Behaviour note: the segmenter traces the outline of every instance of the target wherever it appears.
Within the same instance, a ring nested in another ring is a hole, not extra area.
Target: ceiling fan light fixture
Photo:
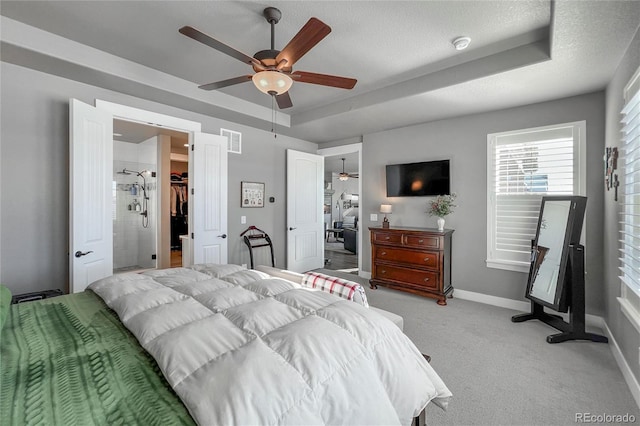
[[[280,95],[286,92],[291,88],[293,81],[289,75],[280,72],[271,70],[266,70],[257,73],[252,76],[252,80],[255,86],[263,93],[273,95]]]
[[[343,164],[342,165],[342,172],[338,174],[338,179],[341,181],[347,181],[349,178],[349,174],[345,172],[345,158],[341,158]]]

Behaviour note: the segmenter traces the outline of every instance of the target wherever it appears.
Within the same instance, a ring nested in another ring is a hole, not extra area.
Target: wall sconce
[[[382,225],[383,228],[389,228],[389,222],[387,216],[387,214],[391,214],[392,212],[392,205],[390,204],[381,204],[380,209],[380,213],[381,213],[385,214]]]

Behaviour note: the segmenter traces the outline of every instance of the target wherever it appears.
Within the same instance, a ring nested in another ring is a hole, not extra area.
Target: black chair
[[[349,251],[357,255],[357,240],[358,230],[355,228],[344,228],[344,249]]]

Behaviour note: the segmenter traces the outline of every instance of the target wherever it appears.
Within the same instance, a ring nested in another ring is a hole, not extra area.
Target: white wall
[[[603,188],[604,196],[604,249],[603,253],[604,275],[605,319],[636,379],[640,382],[640,368],[638,356],[638,349],[640,345],[640,337],[635,329],[620,310],[620,306],[616,298],[620,296],[619,265],[619,236],[620,206],[615,200],[613,191],[606,192]],[[623,91],[624,87],[640,65],[640,30],[635,36],[606,91],[606,134],[605,143],[607,147],[616,147],[620,148],[621,128],[620,120],[623,103]],[[621,175],[621,160],[618,164],[618,171]]]

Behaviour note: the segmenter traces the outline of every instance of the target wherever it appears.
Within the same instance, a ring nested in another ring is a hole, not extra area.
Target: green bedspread
[[[0,333],[0,424],[7,425],[166,425],[194,424],[192,419],[183,405],[166,382],[156,363],[143,349],[110,309],[91,290],[83,293],[12,305],[7,321]]]

